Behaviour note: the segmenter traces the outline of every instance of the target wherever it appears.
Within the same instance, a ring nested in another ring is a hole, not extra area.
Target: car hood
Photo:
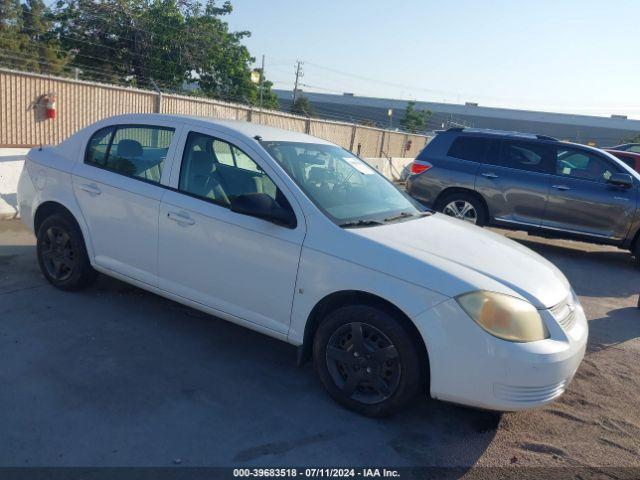
[[[533,251],[506,237],[463,221],[436,214],[427,217],[379,226],[344,230],[361,239],[355,258],[360,257],[361,263],[368,257],[367,265],[450,297],[474,290],[489,290],[523,297],[539,308],[549,308],[558,304],[568,296],[570,288],[567,280],[557,267]]]

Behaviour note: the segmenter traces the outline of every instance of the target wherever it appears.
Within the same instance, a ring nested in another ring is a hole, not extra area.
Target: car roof
[[[175,115],[146,113],[148,114],[129,114],[113,116],[105,120],[109,123],[121,123],[126,122],[145,123],[152,124],[156,121],[161,120],[167,122],[174,121],[194,125],[198,125],[206,128],[213,126],[231,131],[251,139],[258,137],[264,141],[275,141],[309,143],[335,145],[329,141],[300,132],[278,128],[246,121],[238,120],[229,120],[203,116]],[[299,120],[293,116],[292,119]],[[285,122],[288,117],[284,117]]]
[[[620,144],[615,146],[607,147],[608,148],[614,150],[616,150],[625,151],[620,149],[622,148],[628,148],[634,146],[640,146],[640,143],[626,143],[624,144]]]

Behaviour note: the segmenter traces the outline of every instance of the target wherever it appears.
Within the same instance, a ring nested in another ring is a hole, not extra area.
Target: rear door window
[[[503,140],[500,152],[500,161],[501,165],[521,170],[544,173],[551,173],[553,162],[553,149],[543,143],[537,143],[513,140]]]
[[[109,170],[126,176],[133,177],[155,183],[160,182],[165,159],[173,138],[174,128],[152,126],[134,125],[118,125],[102,129],[93,134],[88,143],[85,155],[85,163]]]
[[[451,157],[480,163],[484,162],[489,143],[488,139],[480,137],[473,137],[461,136],[456,138],[450,148],[447,155]]]

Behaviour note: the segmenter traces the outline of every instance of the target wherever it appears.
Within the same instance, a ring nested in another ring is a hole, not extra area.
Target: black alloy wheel
[[[72,275],[75,267],[77,255],[72,245],[70,235],[60,227],[55,225],[48,228],[40,241],[40,254],[45,268],[49,276],[56,281],[63,282],[69,279]]]
[[[62,213],[55,213],[45,219],[39,227],[37,234],[37,242],[36,246],[38,262],[41,270],[46,279],[54,286],[59,289],[72,291],[84,288],[92,283],[97,278],[97,273],[92,267],[89,260],[81,231],[75,220],[70,215]]]

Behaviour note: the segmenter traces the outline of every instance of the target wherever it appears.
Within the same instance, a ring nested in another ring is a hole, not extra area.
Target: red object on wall
[[[55,93],[49,93],[44,98],[45,102],[46,116],[47,119],[56,119],[56,105],[57,97]]]

